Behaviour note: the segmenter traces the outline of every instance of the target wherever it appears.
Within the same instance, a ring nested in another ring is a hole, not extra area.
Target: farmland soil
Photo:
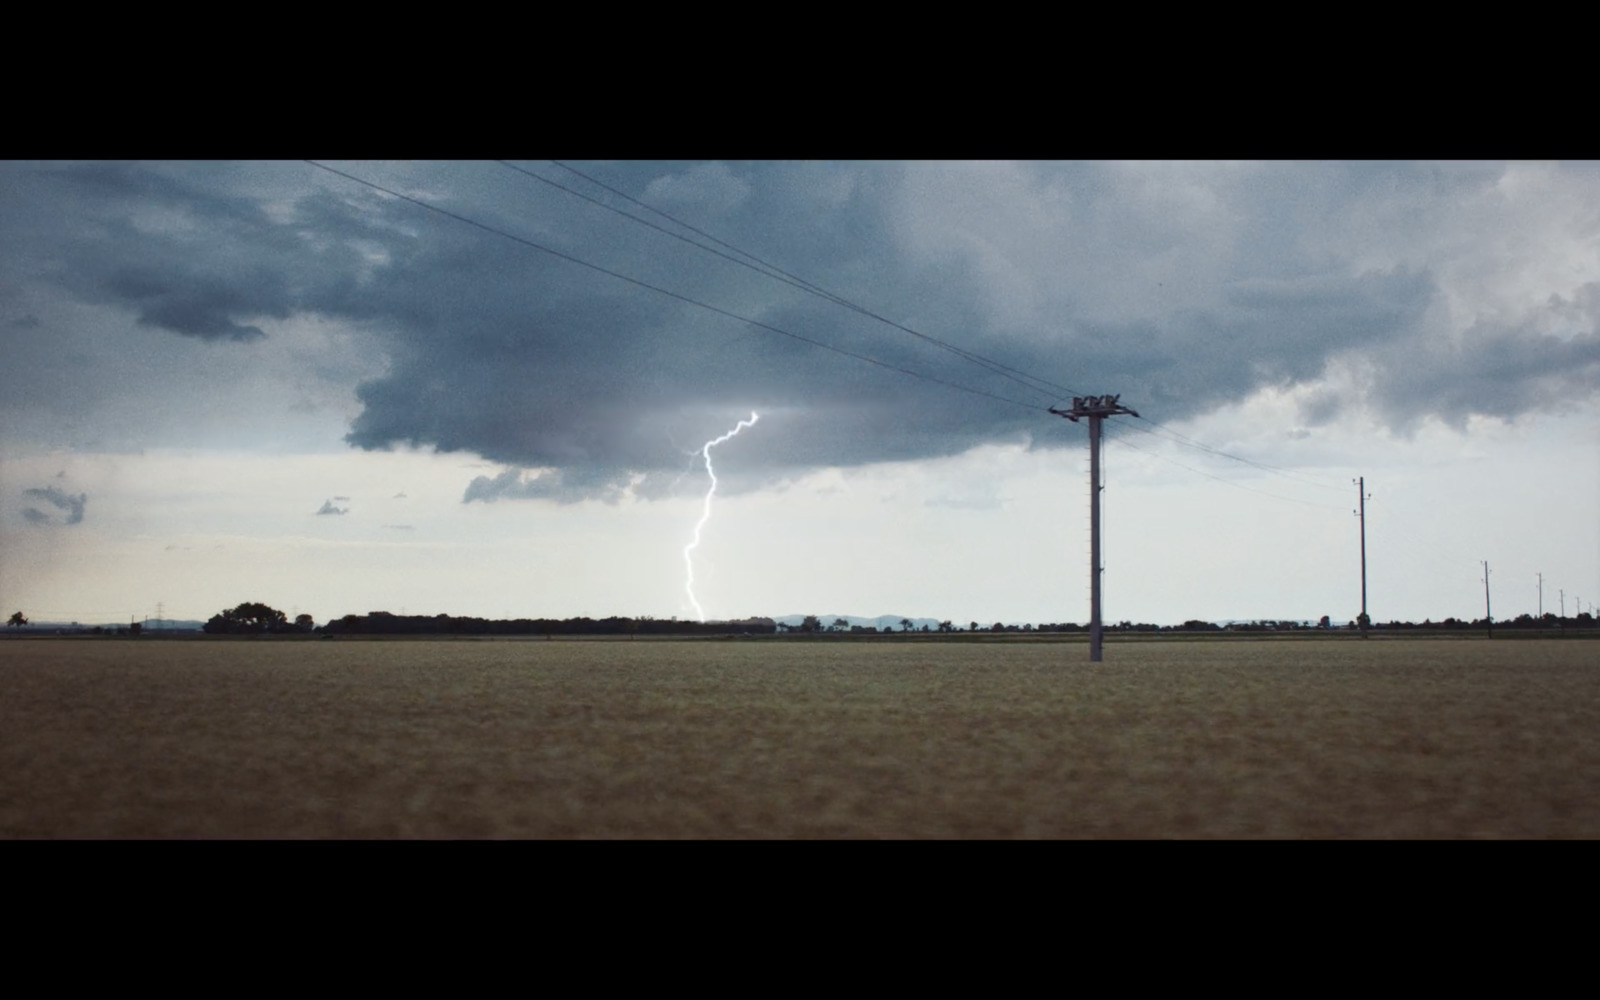
[[[1111,642],[1103,664],[1089,664],[1081,643],[671,641],[197,641],[14,639],[0,645],[0,838],[1592,838],[1600,835],[1600,647],[1586,641]]]

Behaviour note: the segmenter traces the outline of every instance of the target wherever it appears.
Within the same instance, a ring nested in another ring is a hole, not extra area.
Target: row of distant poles
[[[1050,412],[1076,423],[1081,419],[1088,419],[1090,455],[1090,500],[1091,544],[1090,567],[1091,591],[1090,662],[1102,662],[1103,626],[1101,604],[1101,584],[1102,580],[1100,494],[1103,488],[1100,470],[1101,440],[1101,422],[1107,417],[1118,415],[1140,416],[1137,412],[1119,403],[1119,394],[1074,397],[1070,409],[1049,408]],[[1367,603],[1367,575],[1365,543],[1365,501],[1372,496],[1365,491],[1364,476],[1352,481],[1358,488],[1358,508],[1352,512],[1360,519],[1361,612],[1357,621],[1361,636],[1366,639],[1370,625]],[[1489,567],[1486,559],[1482,562],[1485,596],[1485,618],[1491,638],[1493,618],[1490,606]],[[1539,576],[1539,615],[1542,620],[1542,572]],[[1562,617],[1565,618],[1564,590],[1562,596]]]
[[[1101,424],[1105,418],[1117,415],[1140,416],[1137,412],[1119,402],[1119,394],[1073,397],[1071,409],[1050,408],[1050,412],[1075,423],[1082,419],[1088,419],[1090,456],[1090,513],[1091,533],[1090,573],[1091,591],[1090,662],[1103,662],[1103,627],[1101,603],[1102,586],[1100,494],[1103,488],[1100,471],[1100,459],[1102,443]],[[1355,482],[1358,486],[1361,545],[1361,611],[1358,621],[1362,636],[1366,638],[1368,626],[1365,539],[1365,501],[1368,497],[1362,477]],[[1486,600],[1487,605],[1487,566],[1485,562]]]

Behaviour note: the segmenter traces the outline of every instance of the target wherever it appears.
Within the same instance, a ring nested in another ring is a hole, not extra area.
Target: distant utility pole
[[[1542,607],[1542,573],[1535,573],[1538,578],[1538,592],[1539,596],[1538,603],[1538,618],[1541,622],[1543,616]]]
[[[1359,510],[1352,512],[1357,514],[1360,524],[1360,560],[1361,582],[1361,611],[1358,620],[1362,638],[1366,638],[1370,621],[1367,611],[1367,590],[1365,544],[1364,503],[1369,496],[1364,489],[1364,476],[1354,481],[1358,486]]]
[[[1490,607],[1489,568],[1486,560],[1481,562],[1484,568],[1484,577],[1486,612],[1486,622],[1488,633],[1488,637],[1492,639],[1492,615]]]
[[[1090,662],[1102,662],[1101,568],[1100,561],[1101,544],[1100,535],[1100,470],[1101,422],[1105,417],[1122,414],[1140,416],[1134,411],[1118,403],[1119,395],[1073,397],[1073,407],[1069,410],[1050,408],[1050,412],[1076,423],[1080,418],[1087,417],[1089,421],[1091,500],[1091,595]]]

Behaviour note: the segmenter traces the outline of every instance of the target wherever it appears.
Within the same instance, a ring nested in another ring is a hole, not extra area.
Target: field
[[[0,640],[0,838],[1596,838],[1600,824],[1600,643],[1556,640],[1482,640],[1108,641],[1104,664],[1090,664],[1081,642],[555,641],[192,641],[33,639]]]

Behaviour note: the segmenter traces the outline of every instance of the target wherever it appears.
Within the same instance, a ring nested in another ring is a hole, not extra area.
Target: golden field
[[[1600,643],[1549,639],[1341,639],[1107,642],[1105,663],[1090,664],[1082,642],[670,640],[654,641],[332,641],[9,639],[0,646],[0,838],[1593,838],[1600,826]]]

